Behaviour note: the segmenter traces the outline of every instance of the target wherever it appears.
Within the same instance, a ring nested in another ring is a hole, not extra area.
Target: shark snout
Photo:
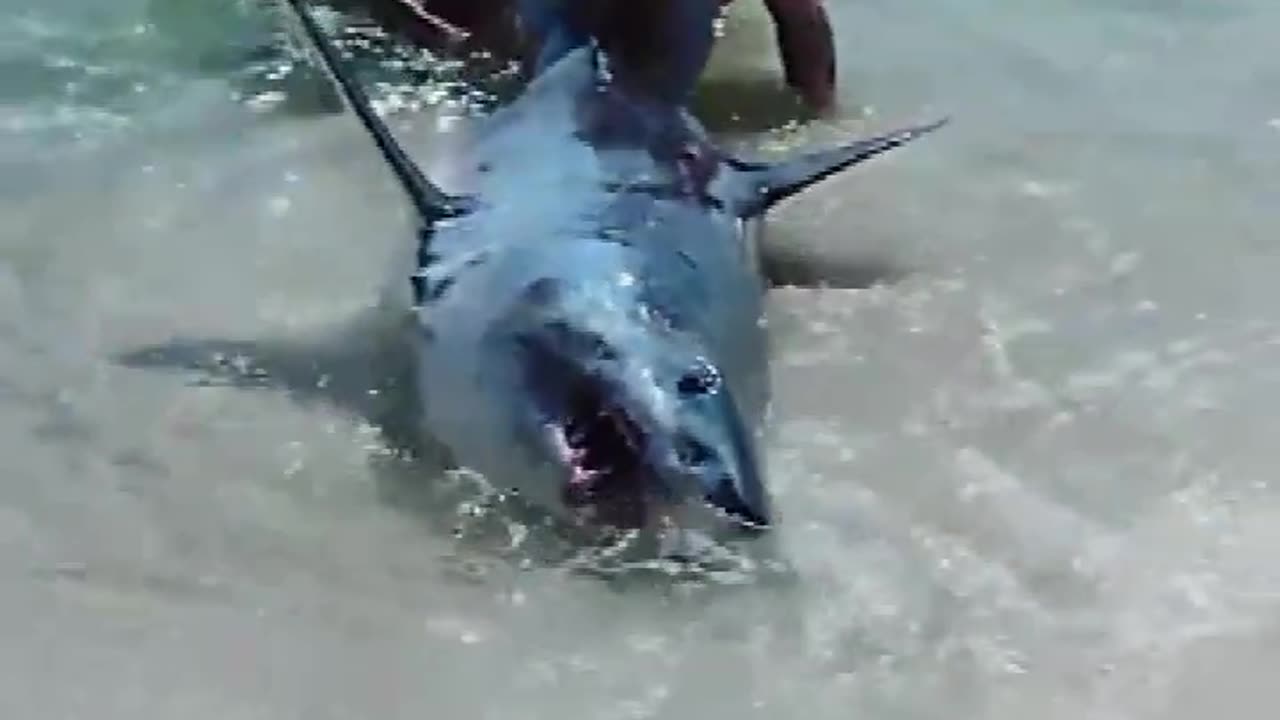
[[[696,407],[686,409],[686,420],[675,429],[674,445],[676,461],[681,471],[692,479],[700,500],[738,524],[757,529],[765,529],[771,523],[771,514],[754,439],[744,424],[731,395],[724,389],[712,395],[698,399]]]

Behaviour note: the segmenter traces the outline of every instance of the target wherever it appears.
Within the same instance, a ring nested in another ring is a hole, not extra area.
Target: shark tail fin
[[[427,178],[399,144],[390,130],[374,109],[370,100],[349,69],[339,57],[337,49],[325,34],[304,0],[285,0],[298,19],[311,46],[320,57],[324,68],[338,86],[342,94],[369,134],[424,221],[429,224],[466,214],[473,208],[474,202],[468,197],[449,195]]]
[[[931,123],[904,128],[869,138],[852,141],[835,147],[808,152],[776,163],[755,162],[735,159],[730,162],[735,170],[745,173],[755,191],[754,197],[740,209],[739,214],[745,218],[760,216],[781,201],[797,194],[820,182],[853,166],[916,139],[945,125],[949,120],[944,118]]]

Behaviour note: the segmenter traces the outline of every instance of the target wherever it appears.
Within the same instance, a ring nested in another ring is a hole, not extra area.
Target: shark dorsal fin
[[[286,0],[301,24],[310,44],[319,55],[323,66],[338,86],[347,102],[356,114],[396,176],[424,222],[429,224],[467,214],[475,205],[474,199],[464,196],[454,196],[446,193],[427,178],[399,144],[390,130],[374,109],[367,95],[340,59],[336,50],[303,0]]]
[[[729,164],[735,170],[746,175],[753,193],[751,198],[740,206],[739,215],[748,218],[759,216],[781,201],[799,193],[821,181],[853,166],[913,140],[946,124],[949,120],[945,118],[932,123],[904,128],[872,137],[849,142],[835,147],[807,152],[775,163],[730,159]]]

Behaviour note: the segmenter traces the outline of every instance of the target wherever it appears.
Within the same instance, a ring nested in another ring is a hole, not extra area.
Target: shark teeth
[[[638,432],[622,413],[608,408],[601,408],[588,418],[571,418],[561,422],[548,423],[546,427],[549,441],[556,454],[570,471],[569,485],[581,490],[587,490],[598,481],[614,474],[637,460],[640,452]]]

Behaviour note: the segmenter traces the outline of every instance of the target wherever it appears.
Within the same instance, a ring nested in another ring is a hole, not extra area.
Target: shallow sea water
[[[774,293],[776,431],[769,467],[782,522],[764,551],[792,568],[685,582],[648,578],[609,582],[544,560],[561,549],[490,510],[466,478],[439,479],[405,454],[404,362],[394,318],[376,310],[412,225],[397,190],[351,116],[335,113],[321,82],[281,51],[276,16],[252,2],[50,2],[27,6],[0,2],[0,648],[0,716],[18,718],[1063,718],[1269,718],[1280,695],[1267,678],[1280,657],[1280,504],[1273,477],[1280,402],[1277,223],[1280,218],[1280,6],[1258,0],[1216,2],[1056,0],[1031,7],[1005,0],[832,0],[841,53],[842,118],[783,133],[770,31],[759,6],[740,0],[700,106],[719,128],[750,145],[795,144],[949,113],[949,128],[788,204],[769,227],[769,241],[861,270],[868,288]],[[394,115],[421,158],[446,175],[459,87],[419,95],[383,86],[382,97],[422,102]],[[423,66],[439,82],[457,73]]]

